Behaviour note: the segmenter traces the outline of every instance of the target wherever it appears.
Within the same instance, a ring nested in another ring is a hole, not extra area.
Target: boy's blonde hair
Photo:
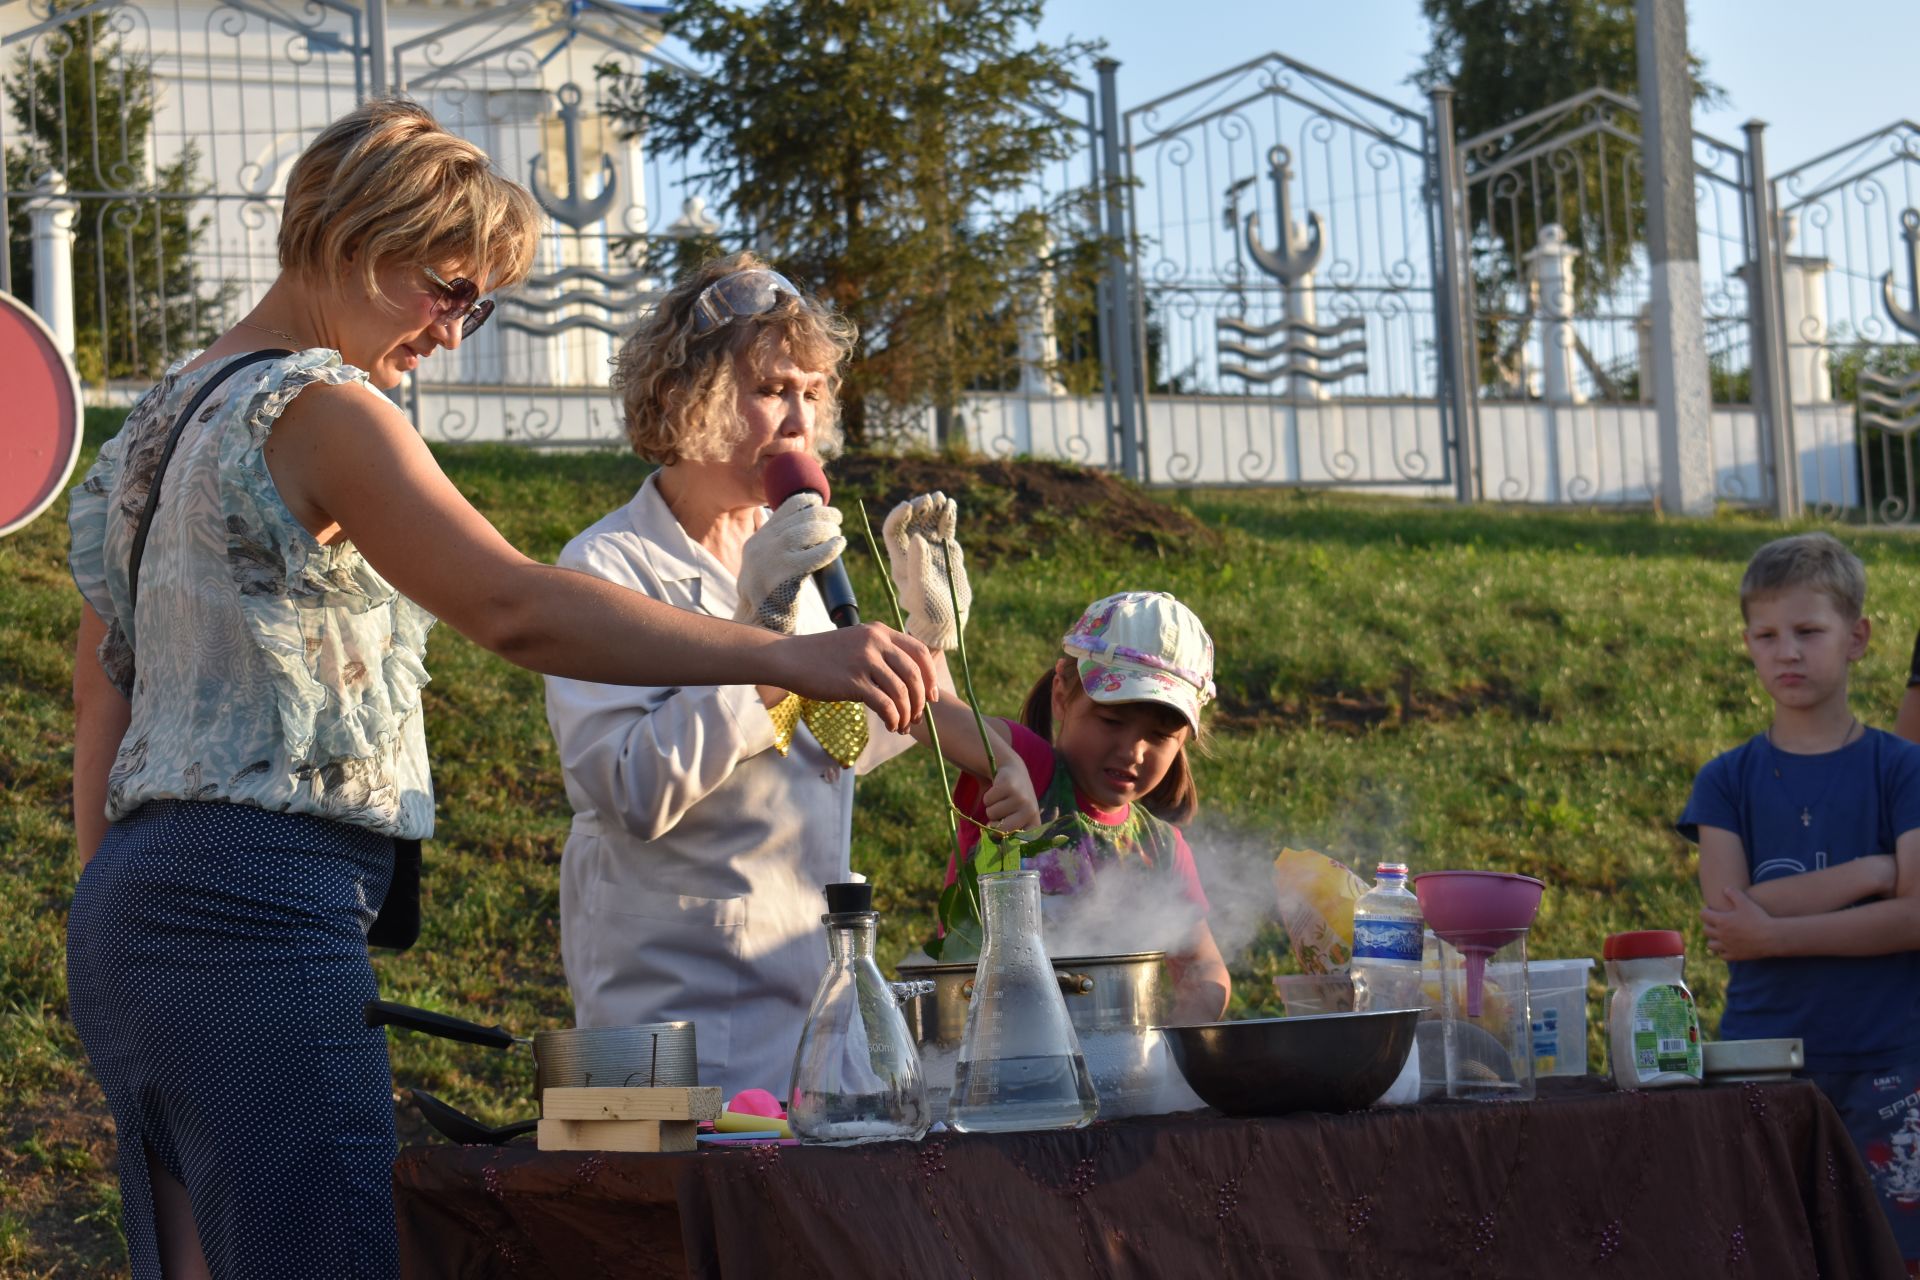
[[[1740,594],[1743,619],[1747,617],[1750,603],[1755,599],[1799,587],[1807,587],[1826,594],[1849,624],[1863,615],[1867,586],[1863,563],[1837,539],[1823,531],[1779,538],[1761,547],[1750,560],[1741,583]]]
[[[694,304],[706,287],[725,276],[767,265],[749,252],[714,259],[684,276],[632,330],[614,361],[613,388],[621,396],[625,428],[632,450],[642,459],[665,466],[681,461],[723,461],[740,438],[742,425],[736,411],[735,357],[750,351],[757,360],[781,351],[803,369],[827,375],[826,394],[816,414],[815,448],[823,457],[837,454],[841,442],[837,398],[844,361],[853,348],[857,332],[851,321],[813,300],[780,295],[771,311],[733,319],[702,334],[694,333]]]
[[[529,192],[494,170],[484,150],[446,131],[426,108],[407,98],[373,98],[327,127],[297,159],[289,175],[278,241],[279,264],[284,271],[322,279],[341,273],[351,259],[370,297],[383,299],[376,273],[383,265],[402,258],[430,266],[459,262],[464,274],[489,291],[524,280],[532,265],[541,222],[539,209]]]

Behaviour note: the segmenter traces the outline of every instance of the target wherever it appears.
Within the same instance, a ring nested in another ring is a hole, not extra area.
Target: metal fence
[[[1642,148],[1636,102],[1595,89],[1476,138],[1455,139],[1447,90],[1416,109],[1275,53],[1247,61],[1152,101],[1123,107],[1116,64],[1099,62],[1026,107],[1064,124],[1072,147],[1022,188],[981,197],[980,212],[1048,208],[1063,247],[1107,246],[1097,279],[1047,254],[1031,275],[1005,376],[971,387],[958,419],[967,440],[989,454],[1038,454],[1112,467],[1153,484],[1348,485],[1536,502],[1650,502],[1658,492],[1660,409],[1650,401]],[[724,197],[619,128],[602,68],[700,74],[666,51],[656,11],[606,0],[516,0],[468,9],[339,0],[0,0],[0,148],[8,157],[0,197],[0,282],[65,324],[94,397],[136,388],[243,312],[274,277],[278,204],[288,167],[317,131],[367,93],[393,87],[417,96],[534,191],[551,218],[531,281],[502,301],[499,320],[408,388],[416,420],[430,437],[605,446],[621,434],[605,381],[616,340],[663,286],[638,251],[687,234],[746,244],[747,231],[715,222]],[[1717,497],[1733,503],[1908,523],[1917,509],[1912,448],[1920,407],[1920,127],[1904,121],[1769,179],[1758,125],[1741,146],[1696,133],[1692,168],[1707,330]]]
[[[1902,120],[1773,177],[1771,187],[1778,220],[1781,342],[1785,375],[1780,394],[1791,402],[1797,432],[1836,434],[1836,425],[1851,420],[1858,452],[1822,450],[1818,480],[1830,473],[1858,475],[1858,504],[1815,500],[1815,508],[1830,516],[1854,506],[1868,521],[1910,525],[1916,517],[1915,431],[1920,429],[1920,125]]]
[[[188,4],[3,0],[0,4],[0,71],[7,93],[0,128],[7,173],[0,189],[0,286],[33,298],[41,312],[65,308],[82,375],[91,386],[150,377],[224,328],[232,303],[258,295],[273,278],[280,186],[286,165],[329,120],[351,108],[367,89],[368,38],[360,9],[334,0]],[[32,244],[59,232],[71,242],[70,278],[34,278]]]
[[[1139,353],[1143,478],[1168,482],[1449,484],[1449,439],[1442,417],[1444,367],[1438,358],[1436,236],[1431,186],[1432,149],[1426,117],[1278,54],[1255,59],[1127,111],[1122,115],[1134,342]]]
[[[1652,409],[1650,275],[1642,238],[1646,215],[1638,105],[1630,98],[1597,88],[1458,144],[1464,200],[1461,232],[1469,247],[1469,268],[1461,285],[1474,341],[1463,374],[1473,382],[1481,467],[1502,477],[1487,495],[1503,499],[1652,502],[1657,492],[1657,422]],[[1751,357],[1746,156],[1738,147],[1695,132],[1693,172],[1711,390],[1718,414],[1716,441],[1717,496],[1735,502],[1771,504],[1773,470],[1759,418],[1749,410]]]

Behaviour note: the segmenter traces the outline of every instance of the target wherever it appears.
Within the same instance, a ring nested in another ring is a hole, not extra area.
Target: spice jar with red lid
[[[1684,941],[1679,931],[1647,930],[1612,934],[1604,941],[1603,958],[1609,989],[1607,1020],[1608,1061],[1615,1086],[1625,1089],[1647,1089],[1701,1084],[1703,1071],[1701,1036],[1696,1003],[1684,980]]]

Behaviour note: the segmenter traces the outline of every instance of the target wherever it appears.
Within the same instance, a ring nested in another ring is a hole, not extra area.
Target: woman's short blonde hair
[[[736,408],[735,358],[746,352],[758,360],[779,351],[803,369],[827,375],[827,392],[816,416],[815,449],[826,457],[838,452],[840,441],[838,401],[842,364],[853,348],[857,332],[852,322],[813,299],[780,296],[774,308],[758,315],[738,318],[700,335],[694,332],[693,304],[707,286],[726,275],[767,265],[749,252],[712,260],[683,277],[630,332],[614,362],[613,387],[622,400],[625,428],[633,451],[642,459],[666,466],[681,461],[723,461],[740,438],[742,427]]]
[[[529,192],[496,172],[484,150],[446,131],[428,110],[409,99],[390,97],[371,100],[329,125],[299,156],[289,175],[278,241],[279,263],[285,272],[323,278],[339,273],[351,260],[371,297],[382,298],[376,273],[386,263],[406,258],[432,267],[455,262],[485,290],[518,284],[530,272],[542,219]]]

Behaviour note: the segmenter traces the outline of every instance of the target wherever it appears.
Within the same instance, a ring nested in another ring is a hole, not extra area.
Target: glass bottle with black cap
[[[796,1053],[788,1104],[788,1121],[802,1143],[840,1144],[922,1138],[932,1122],[918,1051],[892,989],[873,959],[878,917],[872,908],[872,886],[864,882],[825,885],[828,910],[824,917],[831,959],[815,995]]]

